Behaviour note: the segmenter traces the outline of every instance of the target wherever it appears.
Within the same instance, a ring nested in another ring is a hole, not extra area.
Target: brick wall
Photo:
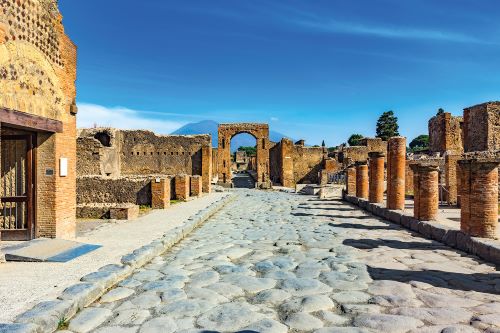
[[[464,125],[463,129],[464,139],[464,148],[465,152],[484,151],[492,151],[500,149],[500,102],[489,102],[464,109]]]
[[[447,151],[455,154],[459,154],[463,152],[462,131],[463,117],[455,117],[448,113],[444,113],[431,118],[428,123],[429,135],[429,151],[432,153],[439,153],[442,155]]]

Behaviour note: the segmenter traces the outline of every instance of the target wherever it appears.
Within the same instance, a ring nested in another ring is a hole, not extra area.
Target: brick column
[[[200,197],[202,194],[203,190],[202,183],[203,185],[203,180],[201,176],[200,176],[197,175],[189,177],[191,178],[190,186],[191,194],[192,197]]]
[[[367,155],[369,155],[369,202],[374,203],[379,203],[383,202],[384,196],[384,172],[385,154],[381,152],[371,152]]]
[[[156,178],[151,181],[152,203],[152,209],[165,209],[170,206],[170,195],[171,197],[170,178]]]
[[[406,138],[402,137],[393,137],[388,140],[388,173],[387,177],[388,181],[387,188],[387,208],[394,210],[403,210],[405,205],[405,177],[406,155]]]
[[[457,167],[457,163],[461,156],[459,155],[455,155],[447,154],[445,157],[445,173],[446,189],[447,193],[446,194],[446,198],[447,202],[451,205],[457,205],[458,201],[458,184]]]
[[[364,199],[368,199],[369,190],[368,185],[369,181],[368,176],[368,165],[364,162],[358,162],[356,166],[356,197]]]
[[[211,193],[211,183],[213,171],[212,156],[212,147],[210,146],[205,146],[203,147],[202,148],[202,175],[203,179],[202,184],[203,192],[206,193]]]
[[[461,186],[461,230],[472,237],[497,238],[498,216],[498,162],[493,160],[460,160],[459,163]]]
[[[431,165],[413,164],[410,166],[413,171],[414,195],[414,217],[419,220],[424,221],[429,221],[436,220],[439,206],[439,167],[436,165]]]
[[[352,196],[356,196],[356,167],[352,165],[346,169],[346,191],[347,195]]]
[[[177,175],[175,178],[175,191],[176,199],[178,200],[185,201],[189,199],[190,189],[190,176],[185,174],[181,175]]]

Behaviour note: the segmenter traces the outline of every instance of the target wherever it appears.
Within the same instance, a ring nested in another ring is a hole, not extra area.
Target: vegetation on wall
[[[238,149],[238,151],[242,151],[246,152],[247,156],[252,156],[256,155],[257,150],[256,146],[250,147],[252,146],[240,146]]]
[[[427,135],[419,135],[411,141],[409,145],[410,147],[410,151],[413,152],[417,152],[430,149],[429,148],[429,136]]]
[[[359,134],[353,134],[349,137],[348,142],[349,146],[357,146],[361,145],[361,141],[364,137],[363,135]]]

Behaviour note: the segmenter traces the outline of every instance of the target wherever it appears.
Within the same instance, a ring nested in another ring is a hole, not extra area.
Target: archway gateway
[[[230,124],[220,124],[218,128],[218,157],[219,183],[226,185],[231,184],[232,180],[231,171],[231,139],[238,134],[245,133],[252,135],[256,140],[257,151],[256,155],[256,184],[260,187],[269,187],[270,183],[269,176],[270,172],[269,153],[270,144],[269,139],[269,124],[247,123],[232,123]]]

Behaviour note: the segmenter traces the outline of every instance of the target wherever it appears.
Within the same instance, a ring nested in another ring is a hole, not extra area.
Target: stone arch
[[[257,179],[256,181],[259,186],[266,186],[270,184],[269,177],[270,172],[269,169],[269,151],[270,147],[269,134],[269,124],[247,123],[233,123],[231,124],[220,124],[218,128],[218,158],[219,182],[225,184],[231,184],[231,169],[230,165],[231,155],[231,139],[238,134],[245,133],[252,135],[256,139],[257,151]]]

